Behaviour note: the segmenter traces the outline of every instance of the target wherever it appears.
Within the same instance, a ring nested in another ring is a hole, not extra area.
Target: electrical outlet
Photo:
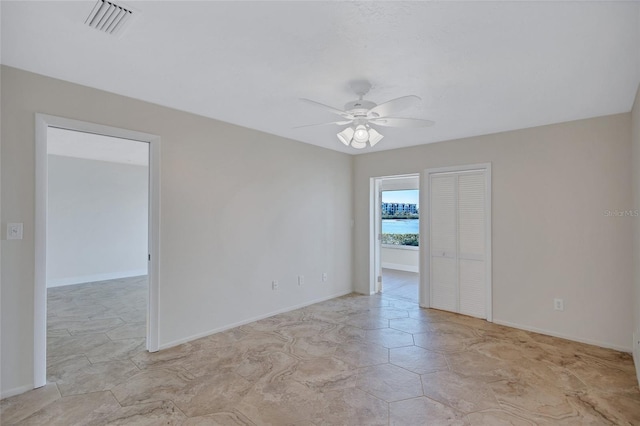
[[[302,275],[298,275],[298,285],[301,286],[304,284],[304,276]]]
[[[555,299],[554,300],[554,310],[560,311],[564,311],[564,300],[562,299],[557,298]]]
[[[325,271],[322,275],[322,281],[325,282],[328,280],[328,275]]]
[[[279,284],[277,280],[273,280],[272,283],[272,290],[277,291],[279,288]]]
[[[22,240],[23,238],[23,223],[7,223],[7,240]]]

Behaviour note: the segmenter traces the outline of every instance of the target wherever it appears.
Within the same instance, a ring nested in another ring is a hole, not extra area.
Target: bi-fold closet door
[[[427,171],[426,177],[428,182],[428,211],[429,215],[428,248],[429,298],[431,307],[491,320],[491,275],[490,218],[490,165],[484,165],[480,167],[455,171]]]

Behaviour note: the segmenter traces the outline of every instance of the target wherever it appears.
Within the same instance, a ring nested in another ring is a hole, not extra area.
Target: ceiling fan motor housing
[[[346,103],[344,107],[345,111],[350,112],[355,115],[366,115],[369,110],[378,105],[371,101],[361,99]]]

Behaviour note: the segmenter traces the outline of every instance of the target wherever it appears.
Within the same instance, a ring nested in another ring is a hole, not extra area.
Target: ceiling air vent
[[[96,4],[85,22],[85,23],[91,27],[111,35],[121,35],[122,33],[131,22],[133,15],[133,11],[130,9],[105,0],[99,0]]]

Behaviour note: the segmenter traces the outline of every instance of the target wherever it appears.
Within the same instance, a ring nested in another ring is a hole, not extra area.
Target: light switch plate
[[[7,223],[7,240],[22,240],[23,238],[23,223]]]

